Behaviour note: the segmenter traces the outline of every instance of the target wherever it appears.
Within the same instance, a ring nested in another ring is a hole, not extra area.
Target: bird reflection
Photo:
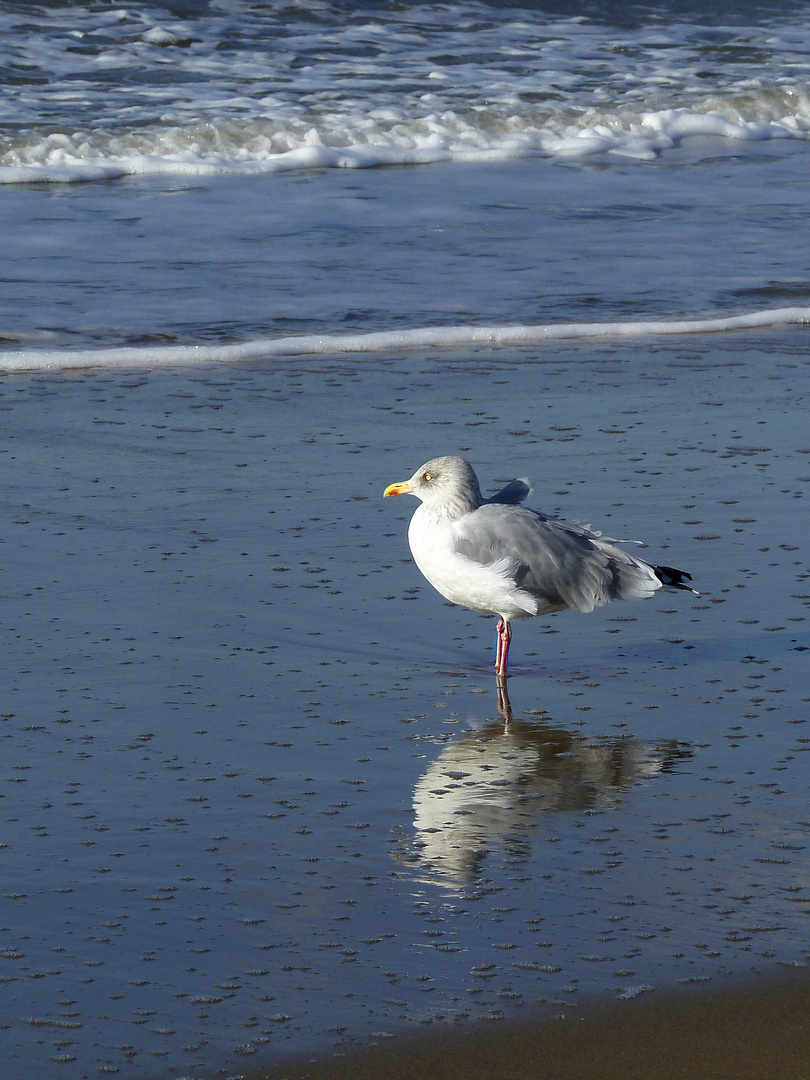
[[[462,889],[474,878],[477,867],[487,852],[502,842],[528,841],[528,833],[549,814],[605,808],[617,805],[620,795],[639,783],[671,770],[678,760],[692,756],[688,745],[669,740],[653,745],[631,736],[590,739],[555,725],[545,713],[530,720],[513,720],[505,686],[498,688],[502,719],[488,721],[475,731],[449,742],[417,783],[414,792],[415,834],[410,861],[420,864],[432,879]]]

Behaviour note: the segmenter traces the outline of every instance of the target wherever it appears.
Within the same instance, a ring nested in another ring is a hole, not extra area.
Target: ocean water
[[[807,307],[803,254],[788,239],[803,219],[810,110],[807,88],[810,36],[798,4],[763,22],[752,8],[625,5],[554,5],[249,3],[182,5],[1,5],[0,62],[6,73],[0,136],[4,278],[0,312],[1,365],[7,370],[63,367],[72,363],[171,363],[364,348],[346,335],[433,329],[413,344],[470,341],[476,328],[549,325],[618,323],[740,316]],[[92,354],[98,348],[121,346],[132,354]],[[397,348],[396,335],[365,347]],[[165,351],[191,345],[197,353]]]
[[[0,608],[4,638],[0,749],[0,1057],[16,1080],[234,1075],[247,1065],[331,1052],[410,1029],[530,1011],[575,1016],[580,999],[772,973],[807,961],[807,557],[806,546],[810,152],[810,5],[553,3],[12,3],[0,1],[0,229],[4,238],[0,292]],[[693,573],[700,593],[516,628],[510,687],[516,722],[503,729],[490,672],[491,622],[439,602],[407,559],[405,500],[380,500],[382,489],[435,454],[461,451],[475,463],[485,490],[528,473],[536,505],[635,538]]]

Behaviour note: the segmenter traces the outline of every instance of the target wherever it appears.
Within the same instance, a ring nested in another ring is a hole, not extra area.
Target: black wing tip
[[[692,575],[687,572],[672,567],[660,565],[651,567],[656,575],[664,586],[669,588],[678,589],[691,592],[696,595],[700,594],[685,582],[692,582]]]

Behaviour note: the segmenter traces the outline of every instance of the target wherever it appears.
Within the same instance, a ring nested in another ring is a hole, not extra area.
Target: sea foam
[[[614,158],[650,161],[691,136],[707,136],[733,142],[810,138],[810,104],[806,79],[810,29],[800,21],[772,15],[767,25],[717,27],[712,21],[615,28],[589,19],[475,4],[374,6],[374,13],[317,5],[319,12],[266,5],[246,5],[237,21],[213,7],[202,17],[156,24],[151,5],[136,2],[114,13],[71,7],[72,29],[66,34],[63,8],[50,17],[44,9],[34,24],[19,12],[0,10],[0,66],[19,76],[7,95],[0,145],[0,184],[88,182],[132,175],[263,175],[292,170],[374,167],[543,155],[561,159]]]
[[[574,122],[565,122],[562,115],[516,115],[497,117],[491,110],[460,115],[454,111],[418,114],[396,122],[384,116],[328,116],[313,122],[261,119],[240,122],[208,120],[169,126],[153,126],[115,133],[82,131],[69,135],[22,136],[0,156],[0,184],[87,182],[129,176],[261,175],[317,169],[420,165],[451,161],[492,161],[539,155],[563,159],[585,159],[599,154],[649,161],[691,137],[701,136],[741,142],[787,139],[810,140],[810,115],[803,100],[800,110],[773,118],[763,110],[752,118],[691,109],[668,109],[650,113],[627,109],[584,114]]]
[[[0,352],[0,373],[70,370],[86,368],[110,369],[160,368],[270,360],[278,358],[390,352],[400,350],[451,349],[488,346],[540,347],[551,342],[582,339],[611,339],[719,333],[778,326],[810,324],[810,307],[790,307],[719,318],[531,325],[434,327],[352,334],[329,333],[254,340],[236,344],[126,347],[66,350],[9,350]]]

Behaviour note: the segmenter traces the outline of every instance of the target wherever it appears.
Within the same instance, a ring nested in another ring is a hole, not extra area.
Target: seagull
[[[696,593],[685,582],[692,580],[689,573],[671,567],[650,565],[616,546],[617,542],[579,523],[566,521],[521,505],[532,490],[524,479],[513,480],[491,498],[483,498],[474,469],[460,456],[442,456],[424,463],[410,479],[386,486],[384,496],[413,495],[422,502],[411,518],[408,535],[412,556],[422,574],[439,593],[454,604],[498,616],[495,672],[500,680],[506,677],[513,621],[570,609],[586,613],[615,599],[630,600],[645,599],[664,586]]]

